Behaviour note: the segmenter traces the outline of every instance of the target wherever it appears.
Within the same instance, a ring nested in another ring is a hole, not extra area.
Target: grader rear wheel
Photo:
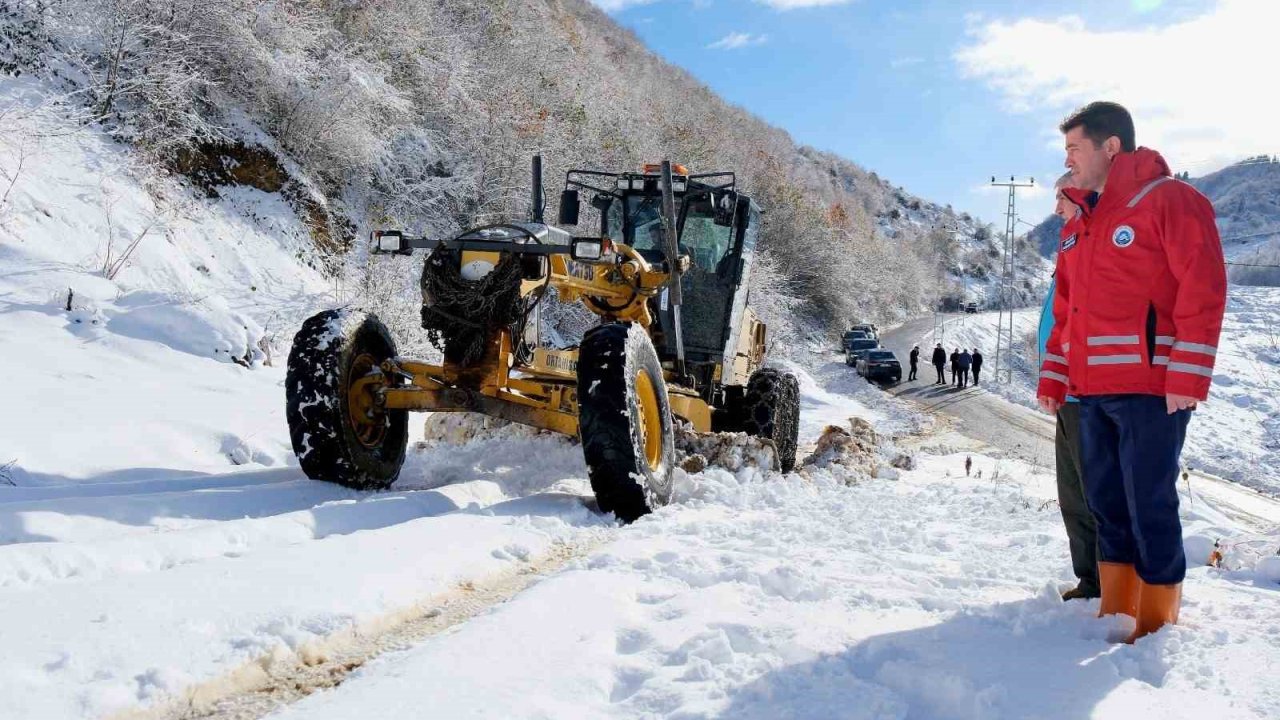
[[[631,522],[653,509],[670,501],[675,460],[673,420],[660,362],[647,333],[638,325],[616,323],[599,327],[586,334],[580,347],[578,365],[580,434],[593,491],[602,512],[613,512],[622,522]]]
[[[748,434],[772,440],[775,445],[781,470],[785,473],[794,470],[797,455],[799,412],[799,384],[795,375],[772,368],[763,368],[753,373],[748,382],[744,400],[744,415],[743,428]]]

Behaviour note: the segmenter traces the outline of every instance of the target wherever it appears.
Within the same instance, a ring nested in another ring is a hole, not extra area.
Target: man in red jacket
[[[1133,121],[1122,105],[1095,101],[1070,116],[1061,125],[1073,187],[1063,192],[1082,209],[1074,247],[1064,248],[1054,306],[1055,326],[1048,342],[1038,392],[1041,408],[1055,413],[1068,393],[1081,401],[1081,453],[1088,503],[1098,522],[1101,615],[1123,613],[1136,617],[1136,627],[1128,642],[1177,621],[1185,568],[1176,486],[1180,454],[1190,413],[1208,394],[1225,306],[1226,280],[1221,246],[1210,201],[1189,185],[1174,179],[1159,153],[1135,146]]]
[[[1055,449],[1056,484],[1060,510],[1069,542],[1069,548],[1074,573],[1079,584],[1061,594],[1064,600],[1099,598],[1101,594],[1098,573],[1097,523],[1087,503],[1080,449],[1080,403],[1069,395],[1056,414]],[[1063,267],[1079,255],[1073,252],[1083,231],[1080,210],[1061,190],[1071,187],[1072,179],[1069,171],[1055,182],[1055,214],[1063,219],[1054,280],[1043,311],[1038,336],[1043,376],[1049,379],[1067,383],[1067,361],[1059,346],[1057,355],[1047,352],[1048,341],[1054,327],[1054,302],[1062,303],[1070,291],[1069,272]],[[1056,288],[1060,281],[1065,287],[1060,296]],[[1066,316],[1063,307],[1059,305],[1057,315]],[[1064,337],[1070,331],[1062,330],[1057,337]]]

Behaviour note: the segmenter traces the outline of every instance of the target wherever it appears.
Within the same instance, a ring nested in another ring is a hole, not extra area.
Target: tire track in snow
[[[292,653],[280,647],[225,674],[185,689],[180,697],[148,707],[130,709],[110,716],[108,720],[255,720],[314,693],[341,685],[353,672],[386,653],[405,650],[444,631],[464,623],[499,604],[509,601],[529,586],[598,548],[611,533],[606,532],[556,546],[552,551],[516,569],[461,583],[452,590],[426,598],[407,608],[387,614],[304,645]]]

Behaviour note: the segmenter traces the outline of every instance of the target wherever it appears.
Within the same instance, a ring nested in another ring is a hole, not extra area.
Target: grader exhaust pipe
[[[542,155],[534,155],[532,159],[532,199],[530,217],[532,222],[539,223],[544,223],[545,201],[543,186]]]

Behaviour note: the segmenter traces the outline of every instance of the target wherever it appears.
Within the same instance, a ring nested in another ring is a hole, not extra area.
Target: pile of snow
[[[766,472],[777,467],[777,457],[775,447],[772,442],[740,433],[698,433],[685,423],[679,423],[675,432],[675,442],[678,459],[682,469],[687,472],[700,472],[711,465],[733,472],[749,468]]]

